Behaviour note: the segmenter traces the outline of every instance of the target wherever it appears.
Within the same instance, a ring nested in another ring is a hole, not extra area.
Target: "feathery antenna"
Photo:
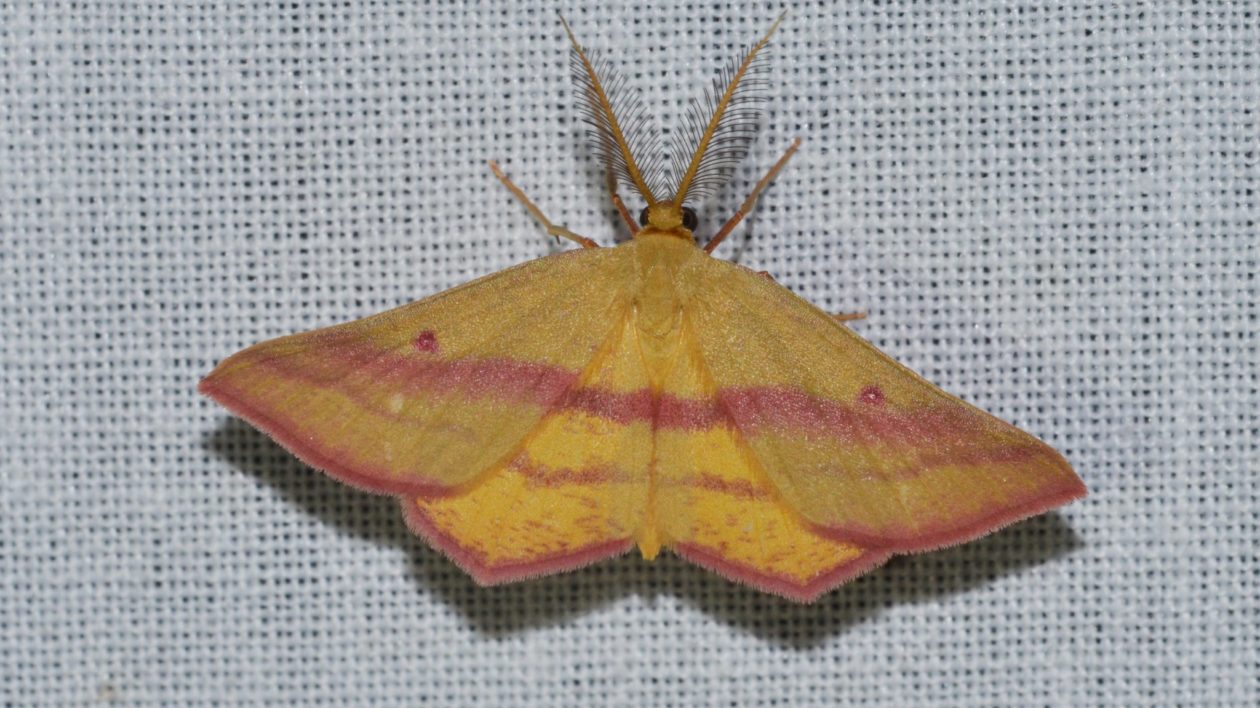
[[[588,125],[587,138],[600,161],[628,186],[634,189],[651,205],[657,204],[656,194],[662,192],[663,153],[659,132],[644,107],[638,92],[627,86],[626,81],[595,53],[588,54],[580,45],[566,20],[561,15],[560,19],[572,44],[570,67],[573,81],[578,92],[583,120]],[[635,161],[635,154],[646,159],[642,170]],[[600,74],[608,80],[601,83]]]
[[[673,156],[674,173],[679,178],[671,201],[680,205],[690,198],[698,198],[710,195],[727,181],[738,164],[746,156],[758,130],[767,87],[768,57],[765,47],[786,16],[786,10],[776,20],[764,37],[724,69],[705,92],[703,100],[692,99],[686,114],[686,123],[683,132],[687,144],[695,146],[689,163],[685,164],[676,144]]]

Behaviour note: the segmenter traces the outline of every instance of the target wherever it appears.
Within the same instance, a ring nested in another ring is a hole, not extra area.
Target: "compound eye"
[[[641,212],[639,216],[639,222],[641,226],[647,226],[649,217],[649,208],[645,207]]]
[[[698,225],[698,219],[696,213],[690,207],[682,207],[683,221],[683,226],[690,231],[694,231]]]

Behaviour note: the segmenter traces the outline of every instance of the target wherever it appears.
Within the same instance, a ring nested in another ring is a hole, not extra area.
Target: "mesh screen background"
[[[1256,3],[810,3],[797,6],[774,42],[773,98],[762,136],[728,188],[704,207],[701,230],[711,232],[793,136],[806,145],[719,255],[759,268],[827,310],[869,312],[854,329],[931,380],[1048,441],[1068,457],[1092,490],[1089,499],[967,545],[894,562],[806,607],[758,594],[667,556],[650,565],[633,556],[538,582],[483,590],[406,530],[393,502],[330,482],[193,391],[198,378],[223,357],[258,340],[368,315],[555,249],[492,178],[484,161],[496,157],[554,219],[607,244],[621,233],[573,113],[565,43],[551,3],[275,2],[47,2],[0,2],[0,413],[0,694],[9,702],[649,705],[810,704],[1253,704],[1260,700],[1257,449],[1257,176],[1260,171],[1260,6]],[[778,6],[665,2],[629,7],[565,8],[583,42],[606,51],[668,125],[698,86],[767,27]]]

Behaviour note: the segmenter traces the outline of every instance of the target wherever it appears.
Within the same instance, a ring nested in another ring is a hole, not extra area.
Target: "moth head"
[[[650,227],[657,230],[676,233],[681,236],[691,237],[698,224],[698,217],[692,208],[669,201],[662,201],[644,208],[639,217],[639,223],[644,227]]]

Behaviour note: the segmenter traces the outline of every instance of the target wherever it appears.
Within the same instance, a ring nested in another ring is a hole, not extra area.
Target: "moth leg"
[[[552,223],[532,201],[508,178],[494,161],[490,161],[489,165],[495,175],[499,180],[525,207],[534,218],[544,229],[548,235],[558,238],[564,238],[576,242],[584,248],[597,248],[598,244],[591,239],[579,235],[562,226]]]
[[[802,142],[797,138],[757,184],[749,195],[723,227],[709,241],[704,248],[705,253],[711,253],[745,217],[751,210],[760,194],[779,173],[799,147]]]
[[[854,313],[839,313],[831,315],[837,322],[845,322],[866,319],[868,315],[864,312],[858,312]],[[762,270],[756,274],[766,279],[778,283],[768,271]]]
[[[610,169],[606,171],[606,182],[612,202],[617,209],[621,217],[628,227],[632,235],[637,234],[639,226],[632,217],[624,203],[618,194],[616,177],[612,170]]]

